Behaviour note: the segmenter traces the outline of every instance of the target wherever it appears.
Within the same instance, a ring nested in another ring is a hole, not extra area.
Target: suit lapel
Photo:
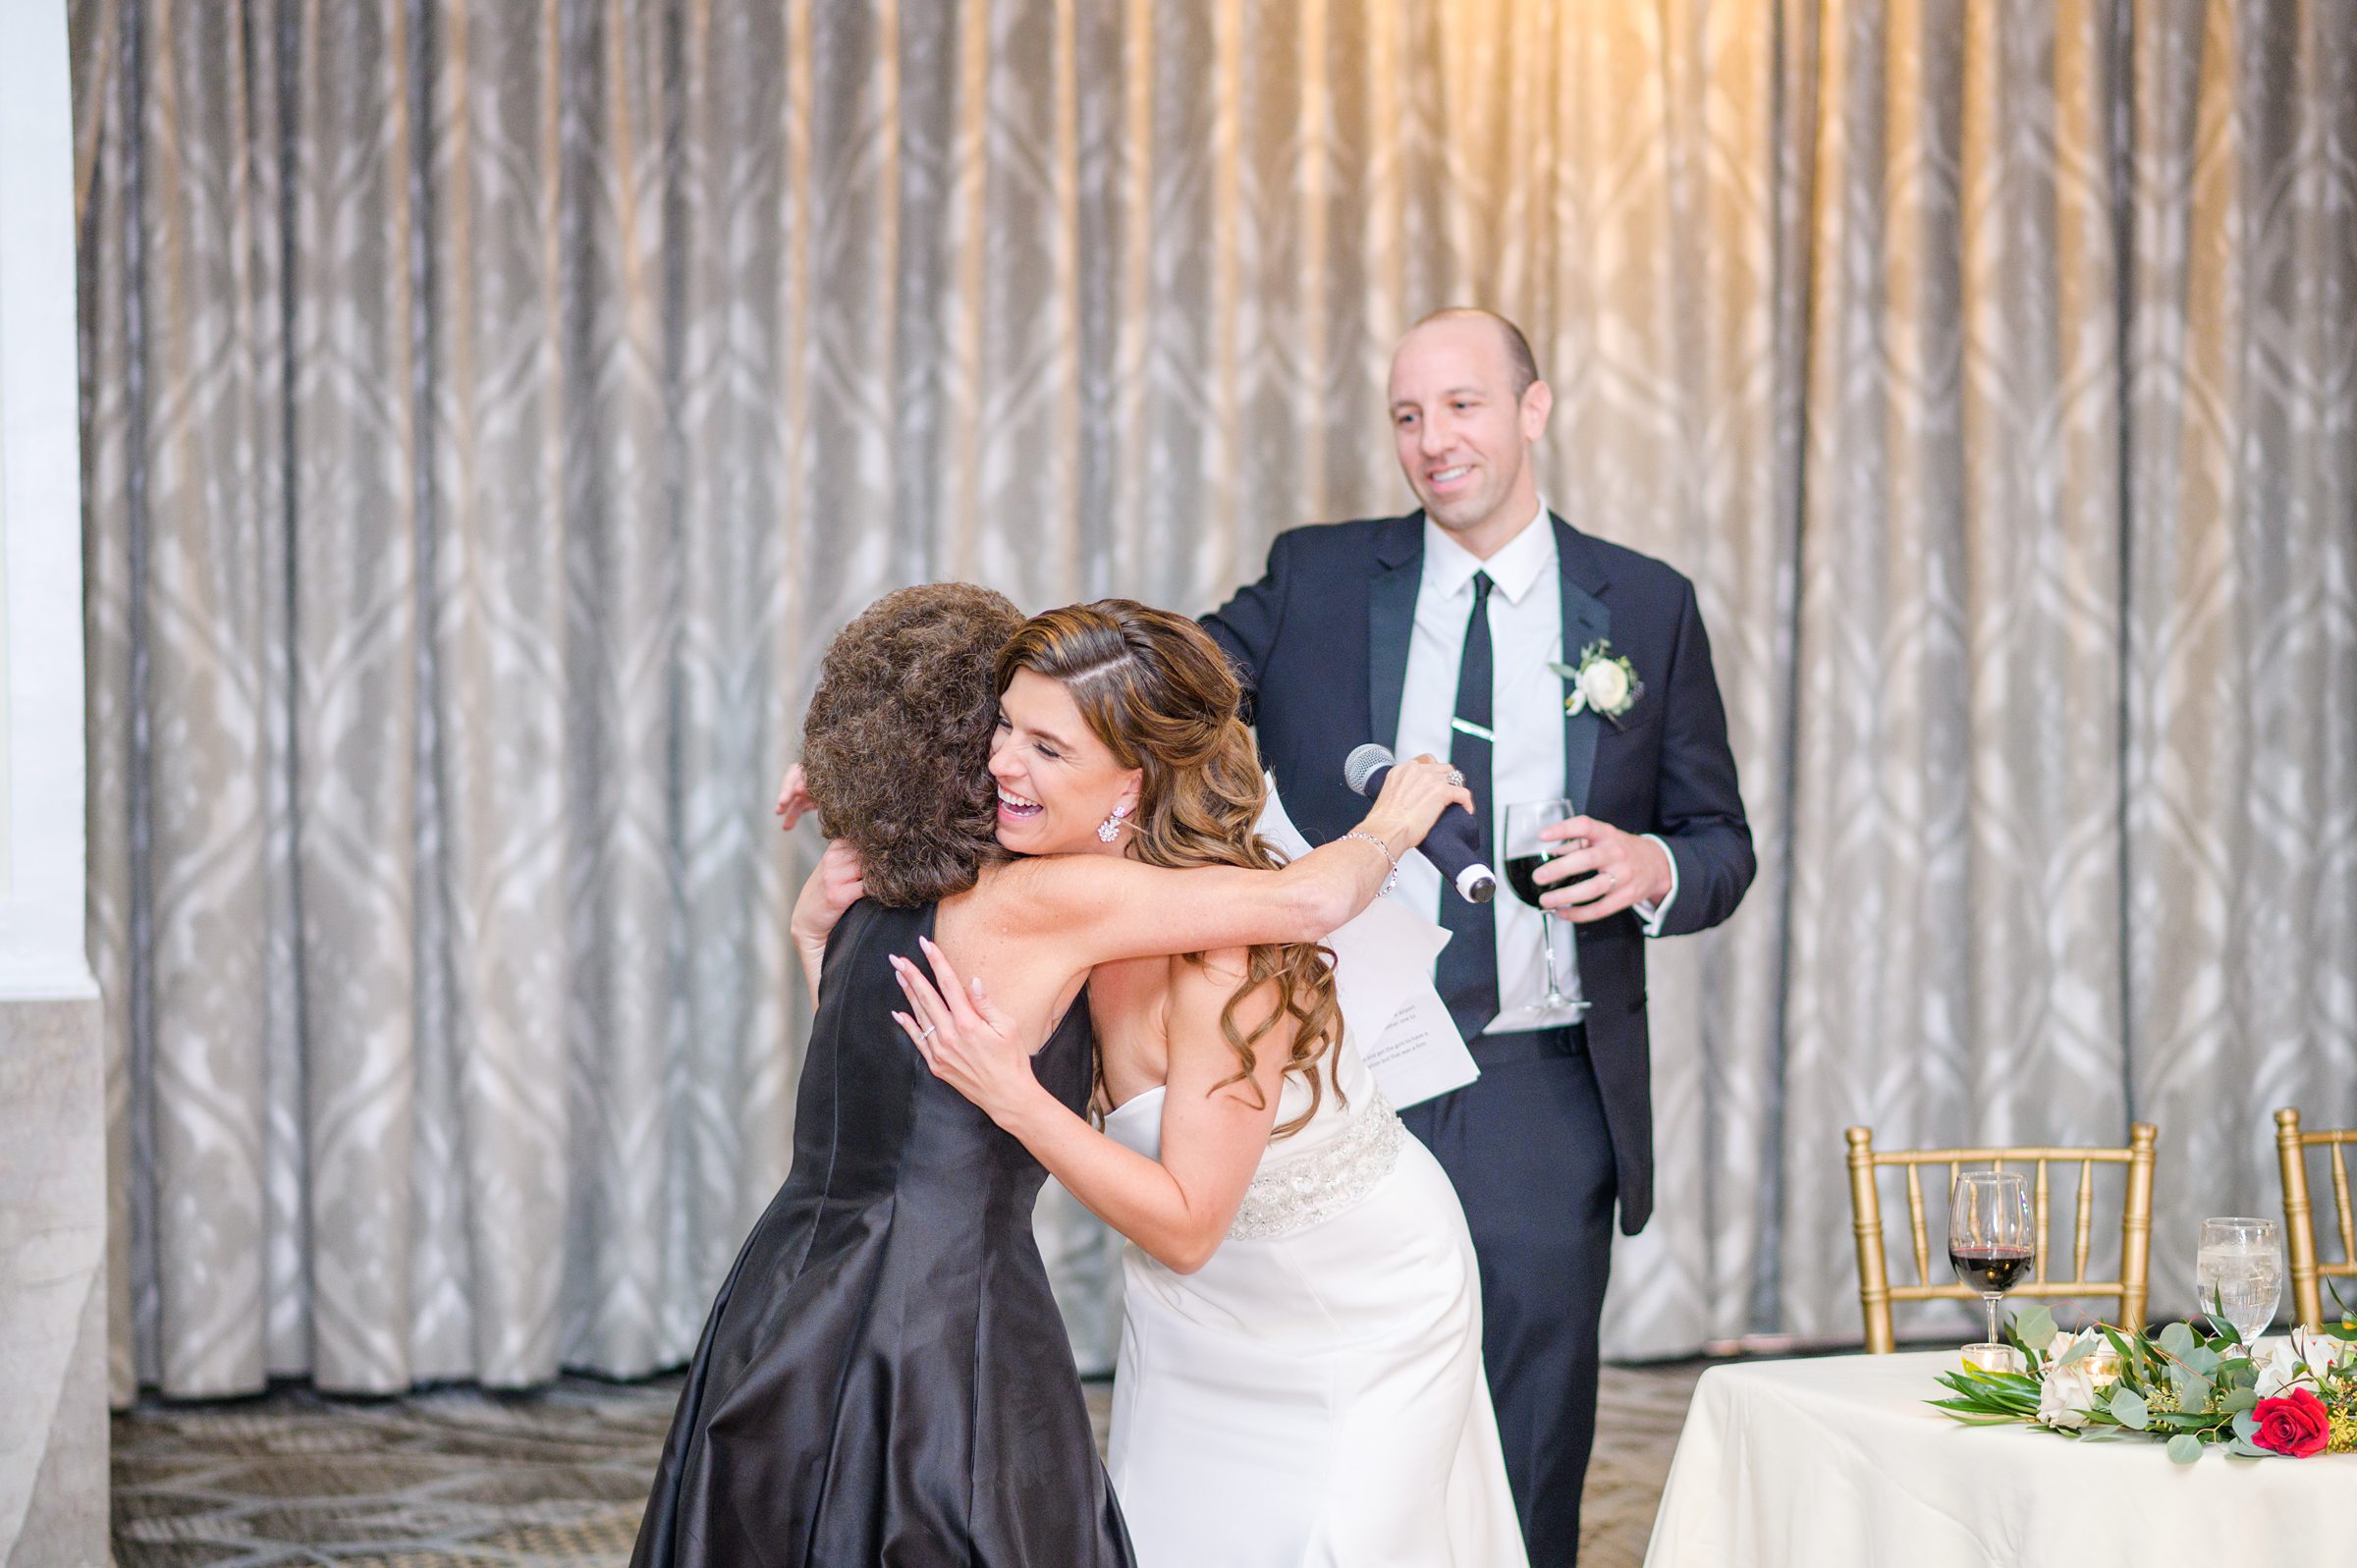
[[[1378,532],[1369,589],[1370,737],[1388,747],[1396,744],[1422,564],[1422,513],[1391,520]]]
[[[1562,629],[1562,663],[1575,666],[1582,648],[1610,638],[1610,615],[1602,596],[1608,584],[1601,561],[1585,537],[1550,513],[1557,543]],[[1603,720],[1589,710],[1564,719],[1564,773],[1566,796],[1583,816],[1588,808],[1596,749]]]

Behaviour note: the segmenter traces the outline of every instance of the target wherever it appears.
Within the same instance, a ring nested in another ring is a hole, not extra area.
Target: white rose
[[[1579,675],[1579,689],[1588,706],[1603,715],[1617,710],[1627,699],[1629,684],[1627,674],[1617,662],[1597,660],[1586,666]]]
[[[2038,1422],[2051,1428],[2076,1431],[2082,1427],[2095,1402],[2096,1394],[2091,1378],[2080,1363],[2050,1367],[2042,1378]]]
[[[2357,1364],[2357,1343],[2339,1339],[2304,1325],[2295,1325],[2290,1330],[2290,1347],[2292,1355],[2321,1377],[2342,1363]]]
[[[2255,1392],[2259,1399],[2275,1398],[2298,1381],[2302,1374],[2301,1359],[2292,1347],[2278,1342],[2270,1345],[2264,1357],[2258,1361],[2258,1376]]]

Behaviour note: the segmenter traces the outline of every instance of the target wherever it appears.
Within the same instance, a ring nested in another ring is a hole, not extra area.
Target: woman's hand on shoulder
[[[973,1103],[1005,1130],[1016,1134],[1025,1114],[1038,1109],[1044,1094],[1032,1066],[1032,1045],[1018,1036],[1014,1022],[992,1002],[979,976],[964,982],[937,946],[920,938],[931,975],[895,953],[891,958],[910,1010],[893,1014],[934,1074]]]
[[[814,871],[801,887],[789,926],[797,944],[807,948],[813,941],[822,953],[829,935],[844,913],[864,894],[863,868],[856,850],[848,839],[831,840]]]
[[[832,840],[815,870],[802,886],[790,921],[790,933],[803,964],[807,988],[813,1006],[817,1005],[820,976],[831,932],[850,905],[864,895],[863,873],[857,853],[849,840]]]

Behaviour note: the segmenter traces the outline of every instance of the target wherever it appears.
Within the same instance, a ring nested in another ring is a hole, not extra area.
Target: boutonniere
[[[1644,689],[1628,658],[1612,654],[1609,640],[1600,640],[1582,647],[1576,666],[1551,662],[1551,667],[1570,687],[1563,706],[1567,717],[1590,711],[1617,725],[1643,695]]]

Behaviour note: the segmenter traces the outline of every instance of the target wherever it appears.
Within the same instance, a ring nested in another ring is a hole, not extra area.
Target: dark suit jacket
[[[1755,862],[1707,640],[1690,582],[1660,561],[1585,535],[1551,515],[1557,539],[1566,663],[1600,639],[1633,663],[1644,690],[1635,708],[1617,724],[1587,713],[1564,720],[1564,793],[1583,812],[1632,833],[1658,833],[1670,846],[1680,880],[1663,934],[1702,931],[1731,914],[1755,873]],[[1329,841],[1361,820],[1367,806],[1342,781],[1346,753],[1368,739],[1395,742],[1422,565],[1423,514],[1296,528],[1276,539],[1265,575],[1202,622],[1239,669],[1264,758],[1296,824],[1313,842]],[[1644,941],[1638,917],[1626,911],[1575,929],[1589,1048],[1614,1143],[1622,1228],[1633,1235],[1651,1214],[1652,1161]]]

